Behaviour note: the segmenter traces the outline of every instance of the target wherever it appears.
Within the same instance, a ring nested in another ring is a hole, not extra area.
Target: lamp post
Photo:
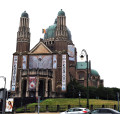
[[[3,99],[2,112],[2,114],[5,114],[5,108],[6,98],[6,94],[5,96],[6,92],[6,88],[5,90],[6,86],[6,77],[2,76],[0,76],[0,78],[3,78],[5,82],[4,85],[3,98]]]
[[[87,108],[89,108],[89,93],[88,80],[88,55],[85,49],[84,48],[81,52],[80,58],[84,58],[83,51],[85,53],[87,64]]]
[[[39,114],[40,106],[40,100],[41,96],[38,96],[38,114]]]
[[[118,112],[119,110],[119,92],[117,92],[118,104]]]
[[[81,92],[79,90],[79,108],[80,106],[80,100]]]

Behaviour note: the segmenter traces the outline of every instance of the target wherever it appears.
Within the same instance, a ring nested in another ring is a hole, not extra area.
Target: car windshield
[[[66,112],[73,112],[73,109],[70,109]]]
[[[73,110],[75,111],[82,111],[82,109],[77,108],[75,109]]]
[[[92,113],[98,113],[100,111],[97,109],[95,110],[93,110]]]
[[[91,110],[88,109],[84,109],[88,112]]]
[[[66,112],[71,112],[78,111],[82,111],[84,109],[78,108],[72,108],[70,109]]]

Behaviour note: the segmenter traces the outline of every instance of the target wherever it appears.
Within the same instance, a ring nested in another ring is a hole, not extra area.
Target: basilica
[[[73,79],[76,79],[81,85],[86,86],[87,86],[87,62],[78,62],[77,59],[77,51],[72,39],[71,31],[69,29],[66,24],[66,15],[64,11],[60,10],[57,15],[53,25],[49,26],[47,29],[43,29],[44,34],[44,38],[41,38],[37,44],[35,46],[30,49],[30,35],[29,20],[29,16],[27,12],[25,10],[21,15],[19,28],[17,34],[16,50],[13,54],[13,60],[11,82],[11,94],[13,98],[28,97],[36,97],[40,96],[45,97],[64,97],[64,94],[67,90],[67,86],[69,82]],[[100,79],[100,77],[99,73],[95,70],[91,69],[90,62],[89,64],[88,71],[89,75],[88,80],[88,85],[91,86],[95,87],[104,86],[103,82],[104,81]]]

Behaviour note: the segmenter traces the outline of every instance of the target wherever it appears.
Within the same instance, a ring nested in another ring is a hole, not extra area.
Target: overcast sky
[[[47,28],[54,23],[58,13],[62,8],[65,13],[67,26],[70,30],[72,35],[72,40],[77,50],[78,61],[80,61],[79,55],[80,55],[82,49],[86,49],[86,50],[91,61],[91,65],[92,69],[94,69],[98,71],[101,77],[104,81],[104,87],[115,87],[120,88],[120,39],[120,0],[1,0],[0,3],[0,76],[5,76],[7,81],[6,84],[7,89],[10,89],[10,85],[12,68],[12,62],[13,54],[16,50],[16,45],[17,33],[22,12],[26,11],[29,15],[30,21],[31,40],[30,49],[38,43],[40,38],[43,38],[42,30]],[[0,82],[1,82],[0,87],[4,87],[4,82],[1,77]]]

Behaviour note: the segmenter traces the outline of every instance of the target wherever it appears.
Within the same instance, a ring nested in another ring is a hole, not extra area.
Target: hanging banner
[[[22,69],[26,69],[27,60],[27,56],[23,56],[22,61]]]
[[[14,91],[15,91],[16,81],[17,69],[18,56],[14,56],[13,61],[13,66],[12,79],[12,85],[10,86],[12,86],[11,90]]]
[[[6,107],[5,112],[12,112],[13,106],[13,98],[8,98],[10,99],[6,100]]]
[[[29,77],[29,88],[30,92],[31,90],[35,90],[36,88],[36,77]]]
[[[29,69],[37,68],[36,69],[38,68],[41,69],[52,69],[52,55],[40,55],[32,56],[33,55],[29,56]]]
[[[62,91],[66,91],[66,55],[62,55]]]
[[[75,61],[75,47],[72,45],[68,45],[68,50],[69,60],[71,61]]]
[[[53,69],[57,69],[57,55],[53,55]]]

